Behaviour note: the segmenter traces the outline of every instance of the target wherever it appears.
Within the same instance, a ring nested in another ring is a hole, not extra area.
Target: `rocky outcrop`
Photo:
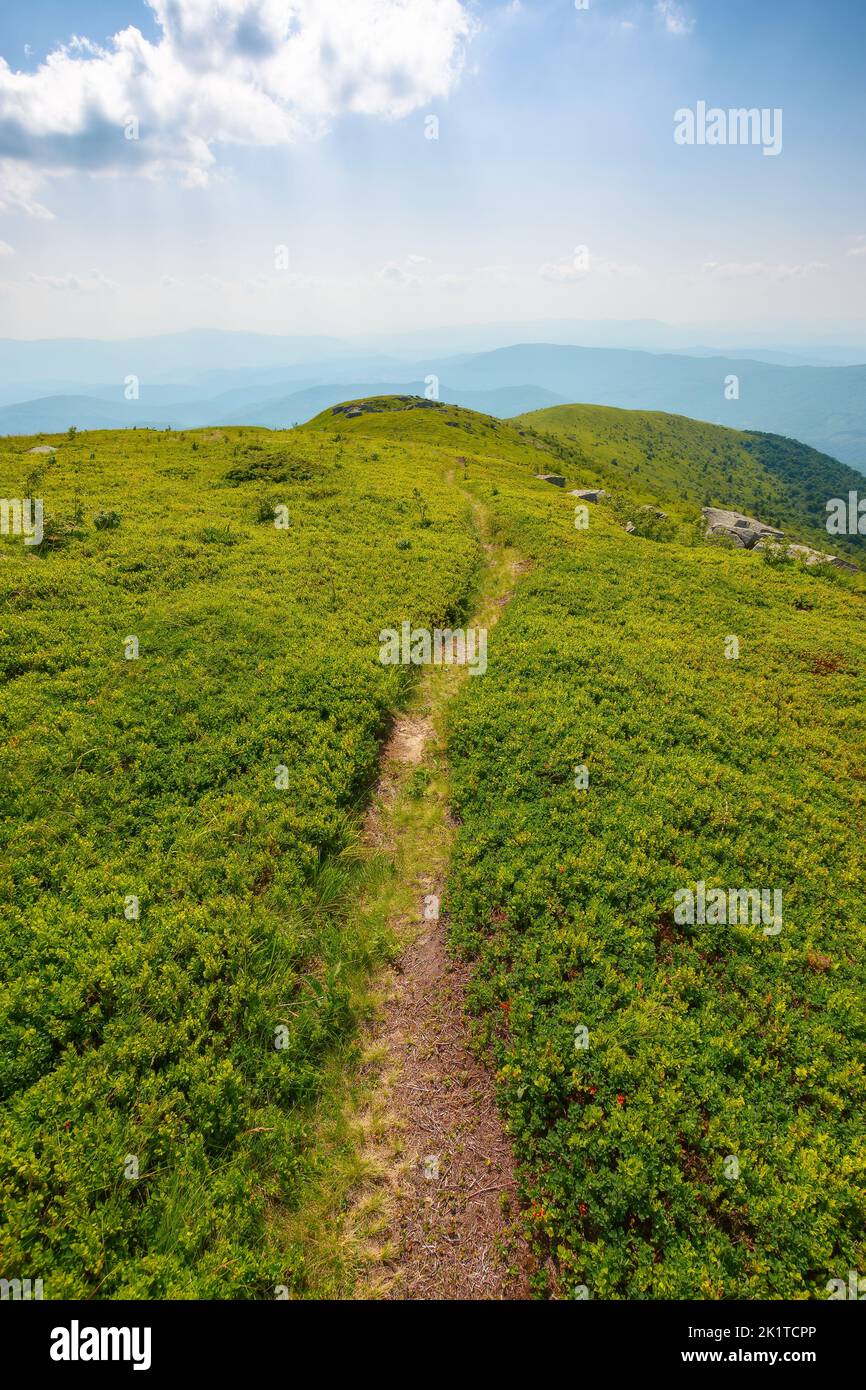
[[[706,535],[727,536],[736,546],[747,549],[753,549],[762,538],[780,539],[784,538],[784,532],[737,511],[713,507],[703,507],[702,513],[706,526]]]
[[[539,474],[535,476],[537,480],[543,481],[561,488],[565,486],[565,477],[561,475],[549,474]]]
[[[726,536],[737,546],[745,549],[774,550],[809,566],[824,564],[854,572],[858,572],[858,566],[830,554],[824,553],[803,544],[786,542],[783,531],[766,524],[757,519],[733,510],[704,506],[702,513],[706,526],[706,535]]]
[[[596,503],[607,497],[607,492],[603,489],[598,488],[594,489],[579,489],[573,490],[568,494],[589,503]]]
[[[806,565],[811,566],[819,564],[825,564],[852,572],[858,572],[858,566],[831,554],[818,551],[811,547],[798,543],[783,545],[774,540],[762,539],[755,546],[755,550],[763,550],[773,547],[783,550],[789,557],[797,560]]]

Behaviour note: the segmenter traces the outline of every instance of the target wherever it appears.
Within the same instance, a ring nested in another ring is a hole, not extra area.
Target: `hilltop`
[[[796,440],[755,432],[744,432],[675,415],[588,405],[556,406],[501,420],[464,408],[407,394],[346,401],[323,411],[303,429],[319,433],[337,428],[383,437],[416,439],[448,446],[525,465],[534,472],[564,474],[567,487],[602,487],[636,504],[663,507],[681,522],[697,521],[704,505],[754,513],[767,524],[783,528],[790,539],[804,539],[819,547],[856,556],[866,554],[866,537],[828,537],[826,501],[862,487],[862,474]]]

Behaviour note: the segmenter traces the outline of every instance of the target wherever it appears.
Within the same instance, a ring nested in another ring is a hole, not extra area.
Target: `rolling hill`
[[[580,476],[586,486],[598,485],[624,491],[641,502],[664,506],[683,516],[703,505],[730,507],[756,515],[769,524],[799,532],[817,543],[828,544],[826,502],[863,487],[861,473],[795,440],[765,433],[736,431],[661,412],[628,411],[602,407],[569,405],[518,416],[512,424],[537,433],[558,455],[560,469]],[[835,547],[863,554],[864,537],[832,538]]]
[[[222,423],[261,425],[270,428],[286,428],[295,423],[308,422],[328,407],[353,398],[407,394],[424,396],[425,382],[421,380],[378,385],[342,383],[326,386],[317,386],[293,393],[281,399],[258,405],[241,416],[228,416]],[[522,410],[543,409],[563,401],[555,393],[530,385],[518,385],[492,389],[462,390],[450,387],[446,382],[439,382],[437,399],[481,413],[500,416],[510,415]]]
[[[866,366],[791,367],[724,356],[702,357],[532,343],[509,347],[467,358],[441,360],[429,368],[457,388],[488,389],[532,382],[570,401],[675,413],[736,428],[775,432],[799,439],[866,472]],[[737,378],[739,398],[725,398],[726,381]]]
[[[495,447],[499,457],[509,461],[527,460],[534,473],[562,473],[568,488],[601,486],[638,504],[663,507],[683,524],[697,521],[702,506],[711,505],[745,511],[799,539],[855,557],[866,555],[866,536],[828,536],[826,501],[845,496],[863,482],[857,471],[794,440],[707,424],[680,416],[593,406],[557,406],[504,420],[408,395],[349,400],[322,413],[305,427],[315,432],[334,430],[390,437],[411,419],[414,437],[471,452]],[[356,419],[346,416],[346,406],[363,410]]]

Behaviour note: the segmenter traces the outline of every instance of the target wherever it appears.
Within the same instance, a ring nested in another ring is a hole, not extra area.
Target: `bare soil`
[[[394,1194],[392,1210],[393,1235],[399,1254],[389,1297],[399,1299],[527,1299],[530,1256],[519,1229],[513,1155],[496,1106],[492,1076],[470,1049],[464,1004],[469,968],[451,958],[446,947],[446,923],[441,919],[428,922],[395,971],[392,994],[386,1006],[382,1039],[386,1048],[390,1108],[405,1144],[405,1160]],[[442,885],[422,882],[419,887],[434,894]]]

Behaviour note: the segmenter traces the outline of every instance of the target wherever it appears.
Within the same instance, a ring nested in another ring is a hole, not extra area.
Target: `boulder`
[[[800,543],[793,543],[785,546],[786,554],[806,565],[811,566],[819,564],[827,564],[835,568],[839,568],[852,572],[858,572],[858,567],[854,564],[843,560],[836,556],[818,551],[813,548]],[[763,551],[776,543],[766,539],[761,539],[754,548]]]
[[[607,496],[607,492],[604,489],[599,488],[595,489],[579,489],[573,490],[568,494],[589,503],[596,503]]]
[[[566,481],[564,476],[552,474],[540,474],[535,476],[537,479],[559,487],[564,487]]]
[[[736,547],[747,549],[753,548],[759,539],[759,533],[746,531],[719,525],[715,525],[708,528],[707,535],[727,536]]]
[[[752,550],[761,538],[783,539],[784,532],[766,524],[757,519],[731,509],[704,507],[702,513],[706,526],[706,535],[727,535],[738,547]]]

